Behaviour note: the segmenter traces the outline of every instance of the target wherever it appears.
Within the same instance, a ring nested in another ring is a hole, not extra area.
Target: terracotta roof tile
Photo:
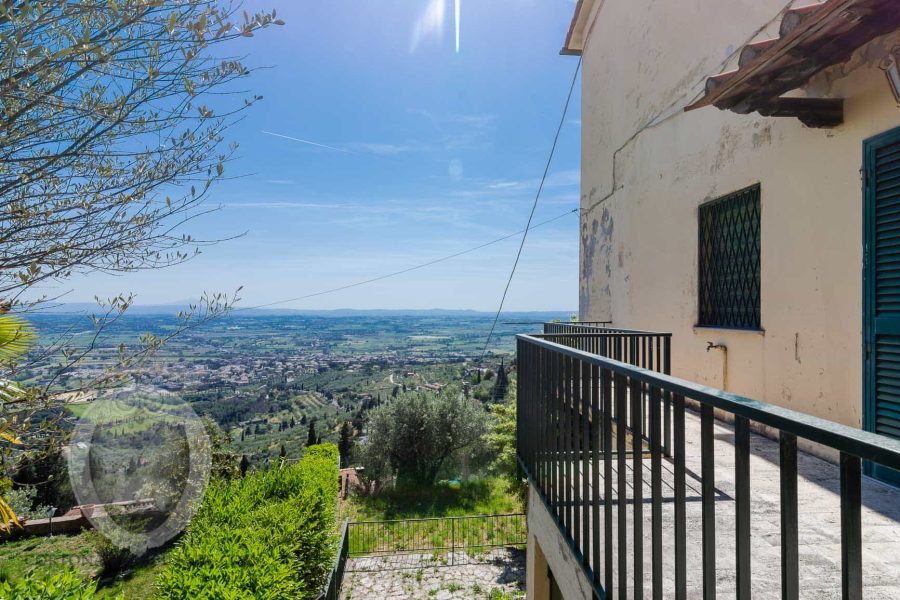
[[[771,111],[780,96],[807,83],[812,76],[829,66],[846,61],[855,50],[877,37],[900,29],[900,0],[827,0],[786,11],[780,24],[779,37],[747,44],[740,52],[737,69],[710,77],[707,81],[705,95],[685,110],[691,110],[709,105],[742,113]]]

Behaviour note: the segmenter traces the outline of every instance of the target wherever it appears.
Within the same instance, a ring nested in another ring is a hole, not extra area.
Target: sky
[[[240,305],[250,307],[294,298],[394,272],[489,242],[524,229],[578,59],[559,55],[574,8],[573,0],[459,0],[458,50],[454,0],[248,0],[247,11],[275,8],[286,24],[239,41],[247,65],[260,68],[244,84],[263,97],[226,136],[240,144],[238,160],[228,165],[226,175],[241,176],[216,184],[208,204],[221,209],[192,224],[189,233],[198,238],[237,238],[206,248],[200,256],[178,267],[121,276],[94,274],[61,284],[51,292],[67,292],[63,300],[76,303],[133,291],[139,304],[171,303],[243,286]],[[281,303],[277,307],[302,309],[443,308],[496,310],[518,248],[519,236],[459,258],[367,285],[299,301]],[[577,307],[578,217],[574,213],[531,231],[505,306],[506,310],[572,310]],[[580,85],[575,93],[534,224],[556,217],[578,207],[580,155]]]

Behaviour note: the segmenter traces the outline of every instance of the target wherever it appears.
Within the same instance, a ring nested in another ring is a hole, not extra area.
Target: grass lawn
[[[457,491],[441,485],[424,488],[402,488],[386,490],[372,496],[350,496],[342,508],[342,517],[354,521],[383,521],[490,515],[506,515],[523,512],[522,501],[504,478],[480,478],[468,481]],[[443,519],[355,526],[350,530],[350,553],[397,552],[413,550],[433,550],[438,552],[453,548],[460,549],[464,547],[472,553],[482,552],[491,546],[524,541],[526,528],[525,517],[465,519],[451,521]]]
[[[504,514],[524,512],[524,506],[521,498],[502,477],[476,478],[464,483],[461,490],[454,490],[442,485],[419,488],[404,487],[384,490],[372,496],[351,495],[342,507],[342,518],[359,521],[455,516]]]
[[[96,578],[101,568],[100,560],[86,534],[71,535],[56,535],[52,537],[34,537],[0,543],[0,581],[14,581],[33,571],[44,572],[58,571],[66,566],[75,567],[84,578]],[[126,600],[145,600],[153,595],[153,584],[162,566],[163,553],[156,552],[149,555],[119,575],[99,583],[96,598],[117,598],[121,593]]]
[[[95,597],[101,599],[111,599],[118,598],[121,593],[126,600],[140,600],[152,598],[154,591],[154,583],[163,566],[163,554],[152,554],[149,558],[142,560],[122,574],[110,581],[101,581]]]
[[[66,566],[74,567],[87,576],[93,576],[99,569],[99,560],[88,542],[80,535],[56,535],[52,537],[34,537],[0,543],[0,580],[14,581],[34,570],[45,571],[59,570]]]

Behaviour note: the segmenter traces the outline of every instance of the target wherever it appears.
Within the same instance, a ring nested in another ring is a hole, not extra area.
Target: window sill
[[[710,332],[735,333],[740,334],[765,335],[765,329],[760,328],[758,329],[734,328],[730,327],[720,326],[694,325],[693,328],[695,333]]]

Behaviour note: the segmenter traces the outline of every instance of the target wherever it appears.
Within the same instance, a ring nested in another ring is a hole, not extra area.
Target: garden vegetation
[[[334,557],[336,540],[336,498],[338,491],[338,451],[334,445],[310,446],[299,463],[250,474],[244,478],[213,482],[207,492],[203,504],[191,523],[187,533],[167,555],[165,565],[157,583],[158,597],[168,599],[240,598],[279,599],[315,598],[321,590]]]

